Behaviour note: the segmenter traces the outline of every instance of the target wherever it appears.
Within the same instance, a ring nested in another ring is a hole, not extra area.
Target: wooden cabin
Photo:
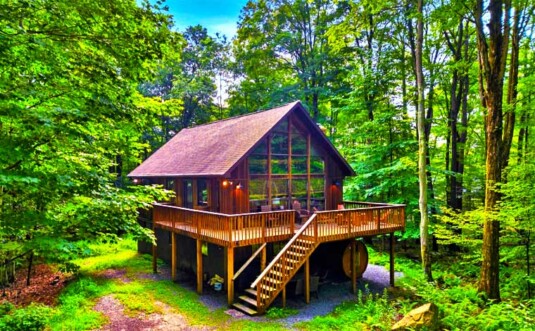
[[[287,288],[297,277],[301,278],[305,300],[309,303],[311,290],[317,290],[318,275],[330,269],[342,269],[352,279],[352,290],[356,291],[356,278],[366,268],[367,259],[365,247],[354,239],[389,233],[393,245],[393,232],[404,229],[405,221],[404,205],[398,205],[343,201],[343,182],[345,177],[354,175],[354,171],[332,144],[298,101],[274,109],[256,112],[182,130],[128,175],[139,184],[156,183],[175,191],[176,197],[171,201],[156,203],[150,216],[141,219],[144,225],[154,229],[158,244],[152,248],[140,243],[140,251],[153,253],[155,271],[157,256],[170,262],[174,281],[182,273],[190,273],[196,276],[197,292],[201,293],[208,280],[217,274],[223,278],[229,304],[250,314],[263,313],[280,293],[285,304]],[[393,284],[393,248],[391,249],[391,283]],[[243,293],[236,303],[235,292]]]

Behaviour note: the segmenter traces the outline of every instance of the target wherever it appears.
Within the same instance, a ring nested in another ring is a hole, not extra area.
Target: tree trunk
[[[420,223],[420,237],[422,266],[428,281],[432,281],[430,254],[428,244],[429,240],[428,236],[429,218],[428,214],[427,191],[426,159],[427,151],[425,127],[424,88],[424,82],[422,58],[423,38],[423,0],[418,0],[418,13],[415,58],[416,77],[418,98],[417,107],[418,152],[419,194],[419,206],[421,218]]]
[[[508,110],[505,115],[505,122],[504,126],[501,161],[503,162],[500,168],[505,169],[508,165],[509,157],[513,139],[514,131],[516,105],[518,92],[517,92],[519,69],[520,35],[520,19],[522,12],[520,8],[515,8],[511,38],[511,58],[509,66],[508,88],[507,99]]]
[[[462,179],[464,171],[464,144],[466,140],[467,104],[467,97],[469,92],[468,79],[468,69],[465,67],[459,67],[455,66],[453,70],[450,89],[450,99],[448,116],[450,140],[451,162],[449,170],[454,174],[449,175],[449,183],[447,199],[448,206],[454,210],[458,211],[462,211],[462,198],[463,194]],[[469,62],[468,46],[469,36],[466,32],[466,28],[464,20],[460,20],[456,33],[444,32],[445,39],[454,59],[457,64],[463,61]],[[462,113],[461,126],[464,130],[459,130],[459,114]]]
[[[483,230],[482,263],[479,286],[479,290],[486,293],[488,298],[496,301],[500,301],[499,276],[499,247],[500,223],[493,215],[500,195],[496,190],[496,184],[501,182],[502,166],[506,163],[501,159],[503,155],[502,136],[503,114],[502,103],[505,67],[506,63],[509,34],[510,0],[490,0],[485,10],[486,1],[478,0],[475,10],[475,18],[478,41],[479,69],[479,85],[483,105],[487,110],[485,121],[486,151],[485,217]],[[485,24],[488,29],[488,38],[486,33]],[[483,22],[484,18],[489,23]]]
[[[30,286],[31,274],[31,270],[32,270],[34,254],[32,250],[29,254],[28,265],[27,276],[26,285],[29,286]]]

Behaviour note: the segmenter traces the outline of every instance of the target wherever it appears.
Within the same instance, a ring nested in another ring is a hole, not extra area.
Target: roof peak
[[[249,116],[258,114],[283,108],[286,108],[291,105],[288,110],[293,108],[294,107],[298,104],[302,104],[300,100],[296,100],[273,108],[265,109],[260,109],[253,112],[242,114],[237,115],[217,120],[188,127],[183,129],[184,130],[192,129],[204,126],[206,126],[223,122]]]

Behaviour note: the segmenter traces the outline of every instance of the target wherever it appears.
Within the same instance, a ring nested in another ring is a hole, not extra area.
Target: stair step
[[[257,300],[250,297],[243,295],[244,296],[239,296],[239,300],[240,299],[245,302],[246,302],[251,305],[255,307],[257,306]]]
[[[258,312],[257,311],[242,304],[238,303],[234,303],[233,306],[234,307],[239,310],[251,316],[254,316],[258,314]]]
[[[247,294],[252,295],[254,300],[256,300],[257,296],[257,291],[252,289],[246,289],[245,291]],[[264,299],[269,298],[269,295],[263,294],[262,297]]]

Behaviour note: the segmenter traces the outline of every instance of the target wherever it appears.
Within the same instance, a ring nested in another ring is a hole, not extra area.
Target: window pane
[[[271,153],[274,154],[288,154],[288,135],[286,134],[281,134],[277,133],[272,136],[271,143]]]
[[[292,148],[292,153],[293,155],[298,154],[306,155],[306,151],[307,147],[306,138],[305,138],[299,134],[292,134],[292,142],[291,140]]]
[[[193,187],[192,180],[184,180],[183,184],[184,186],[183,203],[183,207],[188,208],[193,208]]]
[[[324,173],[324,162],[322,158],[318,156],[312,156],[311,159],[311,173],[322,174]]]
[[[288,123],[287,119],[285,119],[274,128],[273,131],[276,132],[286,133],[288,130]]]
[[[293,156],[292,159],[292,174],[306,174],[307,172],[307,160],[306,156]]]
[[[293,179],[292,182],[292,206],[294,202],[294,201],[298,201],[301,205],[301,209],[305,209],[307,210],[309,209],[307,205],[307,180],[305,179]]]
[[[249,191],[250,207],[250,211],[255,212],[260,211],[262,205],[268,205],[267,196],[267,179],[251,179],[249,182]]]
[[[271,167],[272,174],[287,174],[288,172],[288,160],[286,156],[272,156],[271,165],[272,169]]]
[[[169,190],[173,190],[174,192],[175,186],[174,188],[175,184],[175,183],[173,179],[166,179],[165,182],[165,189]]]
[[[267,156],[253,155],[252,155],[248,158],[249,166],[249,173],[252,174],[266,174],[268,173],[267,168]]]
[[[324,199],[325,201],[324,192],[324,178],[322,177],[317,177],[315,178],[311,178],[310,188],[311,194],[311,209],[324,210]]]
[[[199,179],[198,181],[197,179],[197,204],[200,206],[208,206],[208,189],[207,180],[203,179]]]
[[[272,179],[272,209],[274,210],[283,209],[287,209],[289,204],[288,203],[288,179]]]
[[[265,139],[263,139],[261,143],[255,149],[252,153],[253,154],[267,155],[267,140]]]

